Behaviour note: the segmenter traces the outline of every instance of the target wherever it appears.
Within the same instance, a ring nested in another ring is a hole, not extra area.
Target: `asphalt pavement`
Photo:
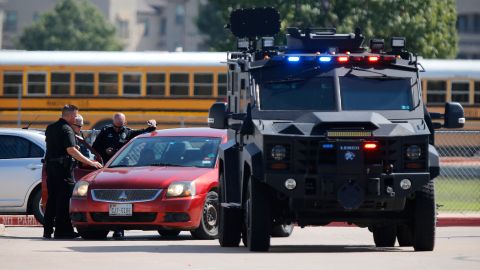
[[[480,227],[438,227],[436,246],[434,252],[414,252],[412,247],[376,248],[373,244],[372,234],[366,229],[351,227],[309,227],[304,229],[296,228],[290,238],[273,238],[271,251],[267,253],[250,253],[245,247],[233,248],[221,248],[216,240],[193,240],[187,232],[183,232],[176,240],[164,239],[155,232],[127,231],[125,240],[86,241],[81,239],[69,240],[45,240],[41,239],[42,229],[38,227],[7,227],[0,237],[0,269],[56,269],[65,268],[70,270],[81,269],[202,269],[242,270],[249,269],[310,269],[380,269],[384,270],[407,269],[480,269]]]

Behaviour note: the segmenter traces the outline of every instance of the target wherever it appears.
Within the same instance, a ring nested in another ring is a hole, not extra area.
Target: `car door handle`
[[[41,169],[43,165],[41,164],[28,164],[26,167],[29,169],[33,170],[40,169]]]

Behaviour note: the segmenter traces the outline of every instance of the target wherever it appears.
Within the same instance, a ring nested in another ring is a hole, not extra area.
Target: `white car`
[[[41,206],[41,201],[42,159],[45,155],[46,145],[44,132],[40,131],[9,128],[0,128],[0,214],[34,214],[38,221],[43,222],[43,212]]]

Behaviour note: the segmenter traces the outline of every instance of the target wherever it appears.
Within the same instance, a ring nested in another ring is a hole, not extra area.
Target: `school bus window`
[[[46,92],[46,74],[44,73],[29,73],[28,76],[27,88],[29,96],[30,95],[38,95],[45,94]]]
[[[474,103],[476,104],[480,104],[480,81],[475,81],[474,84]]]
[[[93,95],[94,93],[94,74],[92,73],[75,73],[75,91],[76,95]]]
[[[62,73],[52,72],[51,75],[51,94],[54,95],[69,95],[70,91],[70,73]]]
[[[209,73],[197,73],[195,74],[194,75],[194,95],[197,96],[210,96],[212,95],[213,85],[213,74]]]
[[[459,102],[465,104],[469,102],[469,82],[467,81],[464,81],[460,82],[452,82],[452,95],[451,99],[452,101]]]
[[[152,96],[163,96],[165,93],[165,74],[163,73],[147,73],[147,82],[146,89],[147,95]]]
[[[427,81],[427,104],[437,104],[444,103],[446,99],[446,81],[436,81],[431,80]]]
[[[99,73],[99,95],[118,95],[118,77],[116,73]]]
[[[189,88],[189,74],[187,73],[174,73],[170,74],[170,92],[171,96],[188,96]]]
[[[130,95],[140,95],[141,83],[141,74],[137,73],[127,73],[123,74],[123,94]]]
[[[4,95],[8,96],[12,95],[13,96],[17,96],[19,92],[22,93],[22,80],[23,74],[20,72],[4,72],[3,75],[3,91]]]
[[[227,91],[227,74],[225,73],[219,73],[218,76],[218,96],[225,96]]]

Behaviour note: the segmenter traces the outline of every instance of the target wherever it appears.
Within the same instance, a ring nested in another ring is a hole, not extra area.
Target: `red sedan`
[[[143,230],[157,230],[163,236],[177,236],[181,231],[189,230],[194,238],[211,239],[218,235],[217,223],[218,203],[218,168],[217,155],[219,144],[226,142],[226,131],[204,128],[189,128],[163,130],[141,135],[132,140],[119,151],[106,165],[103,169],[90,173],[76,183],[70,205],[70,212],[74,226],[84,239],[104,239],[110,230],[128,229]]]

